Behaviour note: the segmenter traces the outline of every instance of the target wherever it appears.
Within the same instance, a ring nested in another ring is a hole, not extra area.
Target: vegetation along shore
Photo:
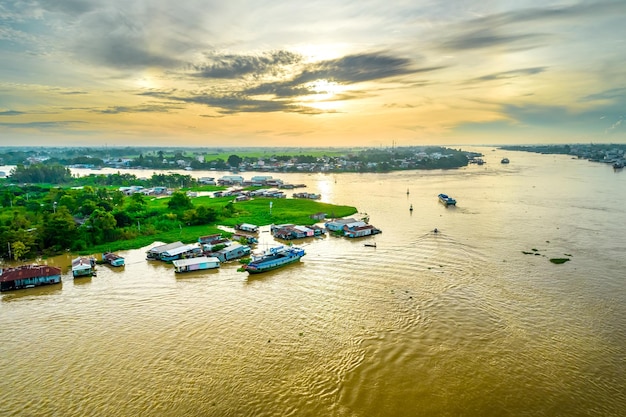
[[[190,197],[199,191],[211,192],[226,189],[222,186],[201,185],[191,176],[176,174],[154,174],[151,178],[142,180],[131,174],[93,175],[77,178],[72,176],[69,169],[59,165],[18,166],[12,171],[31,179],[28,184],[12,183],[13,175],[6,179],[0,198],[0,254],[4,259],[24,260],[57,254],[67,250],[78,253],[98,253],[144,247],[156,241],[173,241],[194,242],[202,235],[225,232],[218,229],[218,225],[231,226],[243,222],[264,225],[275,223],[294,223],[309,225],[318,222],[310,216],[321,211],[337,217],[349,216],[357,212],[355,207],[328,204],[306,199],[282,199],[273,201],[271,214],[268,209],[268,199],[262,197],[247,201],[233,202],[233,197],[214,197],[210,195]],[[133,187],[156,187],[174,183],[180,186],[158,196],[146,195],[141,192],[133,192]]]
[[[310,225],[320,221],[310,216],[322,212],[331,217],[345,217],[357,212],[356,207],[332,205],[306,199],[281,199],[275,202],[270,214],[267,198],[261,197],[235,202],[232,196],[194,195],[226,190],[225,186],[207,185],[188,175],[162,172],[170,169],[290,172],[380,172],[408,169],[442,169],[463,167],[478,154],[442,147],[398,147],[369,149],[315,148],[306,150],[298,149],[239,148],[235,149],[185,148],[43,148],[9,147],[0,149],[0,164],[14,165],[8,176],[3,172],[0,217],[0,258],[22,260],[57,254],[67,250],[77,253],[96,253],[144,247],[155,241],[194,241],[201,235],[218,232],[218,225],[231,226],[243,222],[262,225],[288,223]],[[103,175],[96,173],[81,177],[72,175],[71,167],[98,169],[108,167],[120,169],[116,174]],[[149,178],[141,179],[132,174],[122,173],[124,168],[140,168],[160,170]],[[163,193],[157,197],[134,191],[132,187],[158,187]]]

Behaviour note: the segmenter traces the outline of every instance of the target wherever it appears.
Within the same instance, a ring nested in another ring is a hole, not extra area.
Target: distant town
[[[546,154],[562,154],[571,155],[581,159],[585,159],[594,162],[600,162],[610,164],[617,169],[623,168],[626,164],[626,144],[567,144],[563,145],[548,145],[502,146],[501,149],[508,150],[532,152]]]
[[[0,148],[0,164],[5,165],[58,164],[71,168],[101,169],[106,167],[121,169],[165,169],[202,170],[278,172],[380,172],[415,169],[446,169],[466,166],[468,162],[481,154],[442,147],[424,146],[426,147],[396,147],[363,149],[303,149],[297,148],[280,150],[244,148],[221,149],[199,148],[178,149],[170,148]]]

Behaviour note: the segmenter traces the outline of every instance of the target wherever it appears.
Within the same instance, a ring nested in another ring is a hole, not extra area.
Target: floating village
[[[318,222],[312,225],[284,224],[269,224],[269,231],[276,242],[275,246],[265,250],[255,249],[259,241],[260,226],[248,223],[236,224],[233,229],[224,228],[226,232],[202,236],[192,243],[184,243],[180,241],[154,245],[146,253],[146,261],[151,262],[163,262],[172,264],[175,273],[217,269],[225,262],[239,262],[242,266],[237,270],[251,274],[257,274],[277,269],[299,261],[306,253],[302,247],[297,245],[299,241],[309,238],[322,238],[327,235],[350,239],[355,239],[380,234],[381,230],[370,224],[368,219],[344,218],[326,219],[326,213],[316,213],[309,216]],[[29,264],[0,270],[0,291],[8,291],[61,283],[61,268],[44,265]],[[269,189],[245,191],[236,188],[245,184],[253,184],[288,189],[307,186],[302,184],[294,186],[268,176],[257,177],[245,182],[241,176],[225,176],[216,182],[231,187],[228,191],[214,192],[215,196],[232,196],[234,202],[257,197],[286,198],[285,192]],[[71,260],[71,268],[72,278],[78,279],[97,276],[97,267],[102,264],[112,268],[123,268],[126,260],[121,255],[111,252],[106,252],[98,256],[79,256]],[[321,199],[319,194],[301,192],[292,194],[292,198]],[[122,192],[151,193],[155,191],[138,188],[123,188]],[[365,242],[365,246],[375,246],[375,244]],[[167,190],[156,190],[165,194]],[[215,179],[204,179],[209,182]]]

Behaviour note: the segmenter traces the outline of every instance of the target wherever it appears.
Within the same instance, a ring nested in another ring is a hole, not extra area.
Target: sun
[[[341,86],[337,83],[333,81],[329,81],[325,79],[319,79],[308,84],[309,89],[317,94],[333,96],[340,92]]]
[[[346,87],[336,82],[325,79],[318,79],[306,84],[306,87],[310,93],[302,98],[305,105],[322,110],[327,111],[337,110],[343,105],[341,97],[341,94],[345,91]]]

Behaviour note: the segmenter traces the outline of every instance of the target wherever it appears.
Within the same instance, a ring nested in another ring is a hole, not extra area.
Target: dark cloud
[[[182,106],[154,104],[149,105],[129,106],[113,106],[106,109],[98,110],[91,110],[95,113],[106,114],[136,113],[159,113],[168,112],[171,110],[177,110],[182,109]]]
[[[283,72],[285,67],[298,63],[303,59],[300,55],[287,51],[272,51],[264,54],[256,55],[214,54],[206,54],[207,62],[202,64],[194,65],[193,68],[197,71],[196,76],[208,78],[235,79],[248,75],[261,75],[265,74],[276,75]]]
[[[341,83],[350,84],[361,82],[377,80],[422,72],[434,71],[444,67],[435,67],[417,68],[412,61],[406,58],[396,57],[383,53],[368,53],[351,55],[332,60],[323,61],[311,65],[293,80],[293,85],[303,84],[321,79],[326,79]]]
[[[588,101],[605,100],[618,101],[624,103],[626,102],[626,87],[621,87],[603,91],[599,93],[588,95],[582,98],[581,101]]]
[[[7,110],[9,111],[4,111],[0,112],[0,116],[16,116],[26,114],[23,112],[11,110]]]
[[[230,114],[242,112],[291,112],[309,114],[315,114],[327,112],[300,104],[298,98],[327,93],[323,91],[315,91],[310,84],[321,79],[345,85],[384,79],[422,72],[434,71],[443,67],[433,67],[421,68],[414,65],[413,61],[383,53],[358,54],[304,65],[299,55],[284,51],[276,51],[256,56],[246,55],[228,55],[214,56],[210,65],[199,67],[198,76],[217,78],[235,78],[250,74],[256,76],[237,91],[233,91],[233,85],[227,93],[207,90],[199,92],[163,91],[150,91],[138,93],[144,96],[204,105],[217,108],[220,114]],[[287,67],[299,69],[292,78],[285,80],[260,82],[255,85],[246,85],[266,75],[287,74]],[[324,101],[335,101],[363,98],[363,93],[352,91],[348,93],[335,94]]]
[[[39,129],[43,130],[54,129],[61,129],[69,127],[73,125],[86,123],[81,121],[49,121],[47,122],[38,122],[16,123],[0,123],[0,127],[3,127],[15,129]]]
[[[494,73],[475,78],[468,81],[468,83],[489,81],[514,78],[522,76],[533,75],[541,73],[546,71],[547,67],[535,67],[531,68],[527,68],[507,71]]]
[[[517,34],[512,34],[496,33],[491,29],[484,29],[461,34],[446,41],[441,44],[441,49],[454,51],[459,50],[477,49],[497,47],[506,47],[509,49],[517,51],[521,50],[530,49],[543,45],[549,39],[549,35],[537,33]]]
[[[463,22],[456,29],[450,28],[451,35],[446,37],[440,45],[440,49],[455,51],[469,50],[499,47],[515,51],[531,49],[546,45],[554,38],[550,33],[552,27],[558,24],[564,24],[581,19],[588,20],[592,17],[618,15],[626,13],[626,2],[614,1],[602,1],[600,2],[588,2],[558,7],[545,7],[520,9],[486,16]],[[528,28],[535,28],[541,24],[549,32],[543,33]]]

